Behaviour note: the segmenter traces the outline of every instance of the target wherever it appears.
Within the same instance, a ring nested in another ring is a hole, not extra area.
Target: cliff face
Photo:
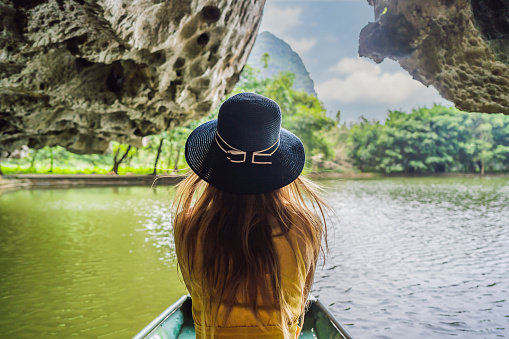
[[[274,76],[285,71],[295,73],[295,78],[293,88],[297,90],[303,90],[309,94],[317,96],[314,86],[314,82],[310,77],[308,72],[301,58],[286,42],[269,32],[261,32],[258,36],[248,60],[248,64],[261,70],[261,78],[266,78]],[[268,53],[270,57],[267,68],[265,68],[262,59],[263,53]]]
[[[74,152],[87,153],[104,151],[111,140],[138,145],[143,136],[160,132],[200,117],[210,112],[224,95],[232,90],[247,59],[257,34],[265,0],[223,0],[212,2],[204,0],[176,1],[149,0],[145,1],[119,0],[0,0],[0,113],[0,147],[6,150],[18,149],[23,144],[36,148],[48,145],[61,145]]]
[[[433,1],[411,0],[367,0],[374,8],[376,21],[366,26],[361,32],[359,54],[380,62],[386,57],[396,60],[417,80],[426,85],[433,85],[443,97],[454,102],[458,108],[467,111],[509,114],[509,0],[439,0]]]

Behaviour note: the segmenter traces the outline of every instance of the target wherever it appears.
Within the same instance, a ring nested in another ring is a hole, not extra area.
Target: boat
[[[132,339],[186,339],[195,338],[194,324],[192,316],[192,301],[190,295],[184,295],[178,300],[164,311],[135,336]],[[344,326],[338,321],[334,317],[324,304],[317,299],[311,296],[309,299],[309,305],[306,312],[304,324],[299,339],[309,339],[313,338],[324,339],[353,339]]]

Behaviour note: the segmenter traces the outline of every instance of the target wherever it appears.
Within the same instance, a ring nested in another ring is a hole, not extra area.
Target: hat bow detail
[[[216,130],[215,140],[217,144],[223,152],[227,155],[227,159],[233,163],[243,163],[250,159],[251,164],[259,164],[268,165],[272,164],[271,157],[277,150],[280,144],[280,138],[271,146],[264,150],[249,152],[251,151],[243,151],[234,147],[230,145],[221,137]]]

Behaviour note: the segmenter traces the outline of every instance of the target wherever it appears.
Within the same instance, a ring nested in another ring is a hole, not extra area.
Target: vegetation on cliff
[[[292,49],[288,43],[269,32],[263,32],[258,35],[247,62],[251,66],[261,70],[259,76],[263,79],[270,78],[276,76],[281,72],[290,72],[295,74],[294,82],[292,87],[297,90],[302,90],[310,94],[317,95],[314,88],[314,83],[309,74],[300,56]]]

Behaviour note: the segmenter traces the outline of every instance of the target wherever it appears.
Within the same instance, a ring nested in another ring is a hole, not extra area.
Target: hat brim
[[[242,163],[234,163],[229,160],[223,150],[216,144],[215,137],[217,126],[217,120],[212,120],[197,127],[188,138],[185,147],[185,156],[189,166],[200,178],[217,188],[230,192],[252,194],[268,192],[286,186],[295,180],[302,172],[305,162],[305,154],[303,145],[299,138],[285,129],[281,128],[280,135],[280,145],[276,151],[271,157],[272,164],[252,164],[249,160]]]

